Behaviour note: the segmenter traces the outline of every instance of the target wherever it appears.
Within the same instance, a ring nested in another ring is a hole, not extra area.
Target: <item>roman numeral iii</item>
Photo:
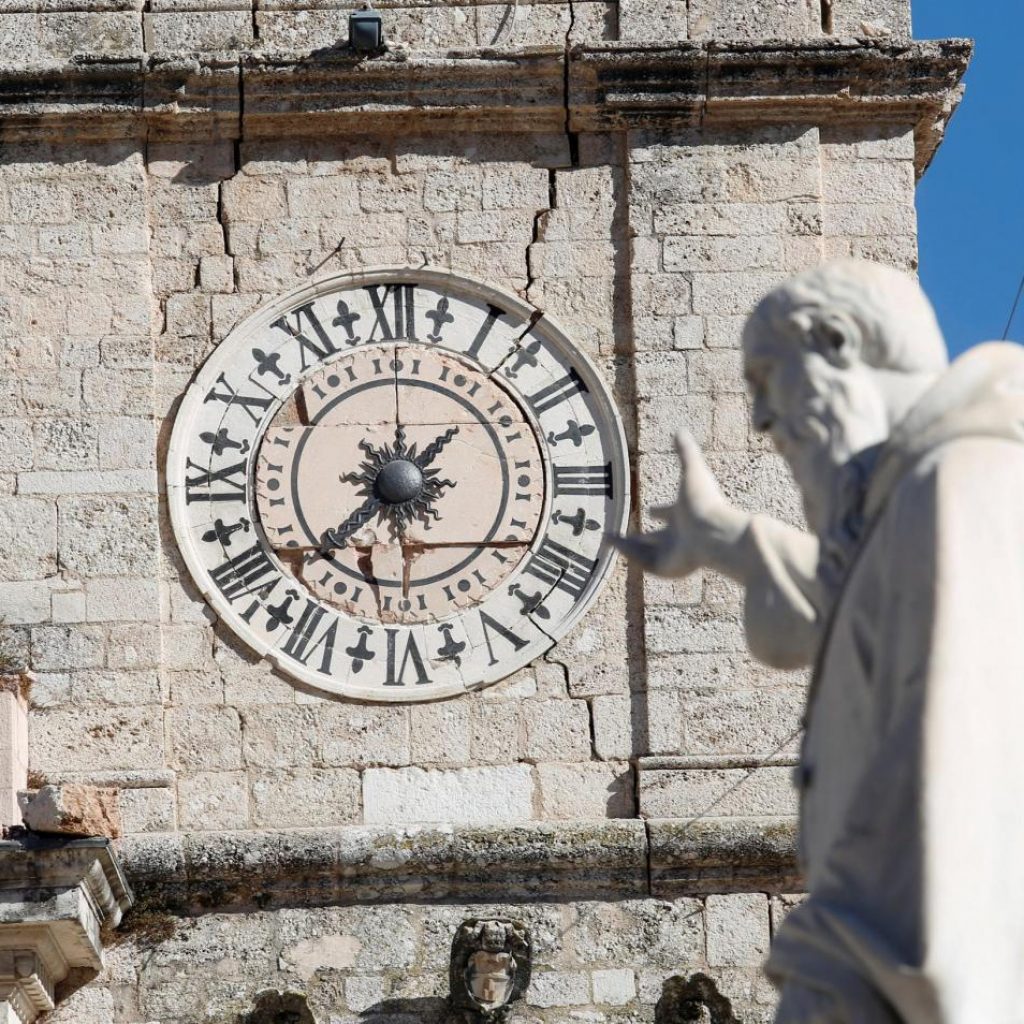
[[[586,495],[603,496],[609,498],[613,498],[613,483],[611,462],[602,465],[586,466],[553,466],[555,492],[556,496],[567,495]]]

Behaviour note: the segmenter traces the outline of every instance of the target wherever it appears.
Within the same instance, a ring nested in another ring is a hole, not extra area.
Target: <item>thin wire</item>
[[[803,730],[804,726],[802,724],[783,740],[768,754],[756,759],[746,770],[746,774],[731,785],[710,803],[692,817],[683,823],[683,829],[687,828],[709,816],[711,811],[751,778],[755,771],[765,767],[769,767],[772,759],[782,752]]]
[[[1006,340],[1008,335],[1024,290],[1024,274],[1022,274],[1021,280],[1016,295],[1007,323],[1002,336],[1002,340]]]

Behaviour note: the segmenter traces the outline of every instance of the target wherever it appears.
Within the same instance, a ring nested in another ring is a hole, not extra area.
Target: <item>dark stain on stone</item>
[[[687,979],[681,976],[673,976],[666,980],[655,1008],[655,1024],[681,1024],[685,1022],[698,1022],[710,1020],[711,1024],[741,1024],[733,1014],[730,1000],[720,993],[714,980],[702,973],[695,973]]]
[[[275,991],[260,993],[253,1009],[237,1019],[238,1024],[317,1024],[309,1008],[304,994],[291,992],[283,993]]]

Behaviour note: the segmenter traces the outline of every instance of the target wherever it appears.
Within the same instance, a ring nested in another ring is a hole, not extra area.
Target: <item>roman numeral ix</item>
[[[208,469],[188,458],[186,463],[187,469],[195,471],[198,475],[185,478],[186,504],[196,501],[216,502],[234,501],[245,502],[245,474],[246,460],[241,461],[217,470]],[[214,490],[213,485],[217,482],[226,485],[225,489]]]

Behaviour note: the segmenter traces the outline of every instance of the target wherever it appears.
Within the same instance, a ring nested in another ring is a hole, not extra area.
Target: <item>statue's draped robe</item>
[[[960,358],[893,432],[862,492],[858,533],[839,572],[811,537],[766,519],[755,520],[751,533],[761,555],[761,573],[748,589],[747,631],[753,653],[775,664],[797,665],[817,653],[801,767],[801,855],[810,897],[789,915],[774,944],[767,970],[783,990],[778,1020],[787,1024],[881,1024],[892,1021],[991,1024],[1024,1021],[1024,348],[990,343]]]

